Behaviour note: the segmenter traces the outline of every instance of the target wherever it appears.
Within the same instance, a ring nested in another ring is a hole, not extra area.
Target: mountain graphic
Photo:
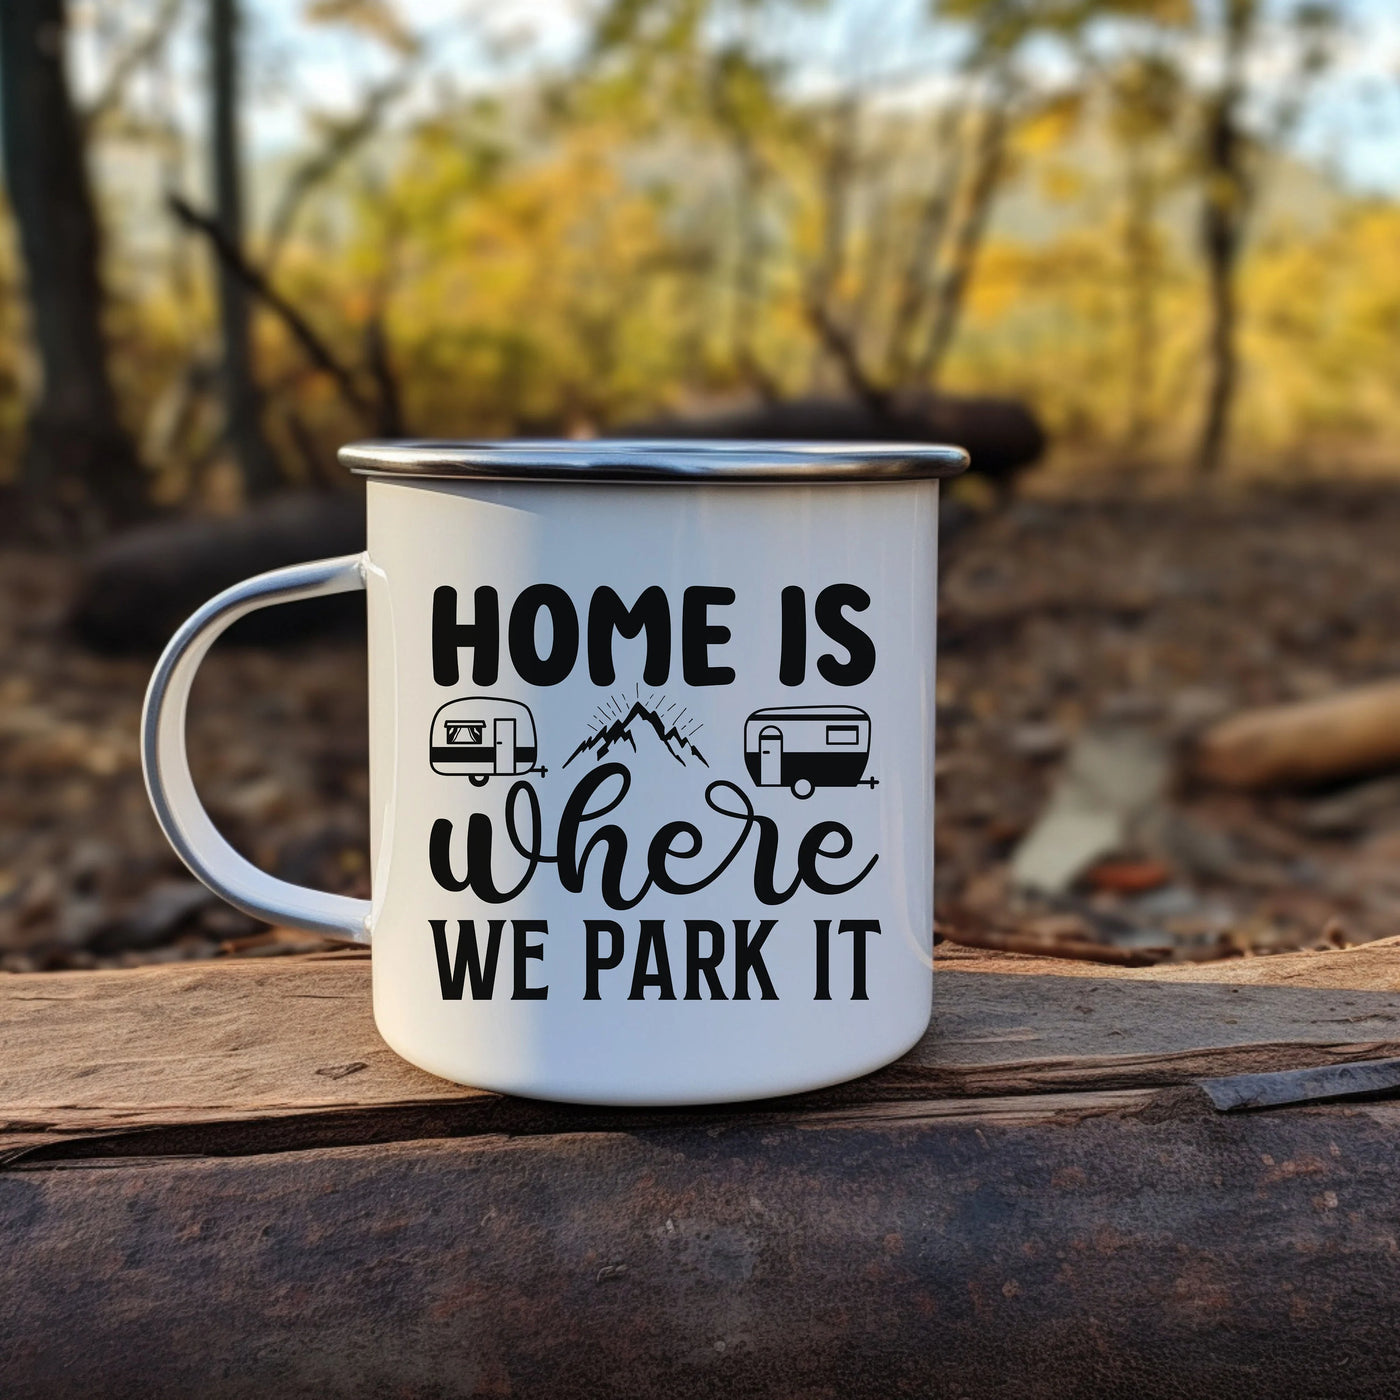
[[[566,767],[583,752],[596,749],[596,758],[600,760],[616,745],[625,740],[637,753],[637,745],[630,728],[634,720],[644,721],[651,728],[673,758],[685,767],[687,752],[707,768],[709,763],[691,740],[680,734],[675,726],[667,728],[659,714],[637,700],[624,716],[592,734],[573,751],[562,767]]]

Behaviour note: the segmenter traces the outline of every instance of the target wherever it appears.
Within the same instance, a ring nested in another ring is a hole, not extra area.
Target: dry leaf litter
[[[1193,785],[1182,758],[1202,725],[1244,706],[1311,697],[1400,672],[1400,492],[1351,486],[1214,499],[1028,499],[966,528],[944,557],[939,686],[937,882],[940,929],[959,940],[1132,963],[1197,959],[1362,942],[1400,931],[1400,775],[1376,774],[1333,791],[1256,797]],[[150,661],[102,659],[82,651],[63,628],[76,567],[57,555],[0,552],[0,641],[7,664],[0,680],[0,967],[11,970],[77,968],[327,947],[317,938],[262,926],[215,900],[180,867],[151,818],[138,767],[137,724]],[[189,713],[192,767],[210,812],[239,851],[285,878],[357,896],[368,895],[365,667],[362,644],[341,639],[274,651],[218,646],[203,666]]]

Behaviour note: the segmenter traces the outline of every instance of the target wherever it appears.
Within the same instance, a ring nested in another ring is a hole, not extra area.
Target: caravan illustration
[[[862,777],[869,757],[870,717],[866,712],[853,706],[827,705],[821,706],[769,708],[755,711],[746,720],[744,741],[745,761],[750,777],[761,787],[788,787],[796,798],[807,799],[819,786],[877,786],[878,779]]]
[[[543,775],[547,771],[538,765],[538,743],[532,712],[524,703],[498,697],[474,696],[451,700],[440,707],[432,720],[430,740],[430,761],[433,771],[446,775],[466,776],[473,785],[484,786],[492,776],[517,776],[533,772]]]

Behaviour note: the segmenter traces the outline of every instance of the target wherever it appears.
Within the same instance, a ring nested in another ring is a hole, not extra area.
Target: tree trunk
[[[854,188],[858,173],[858,124],[861,114],[858,98],[848,95],[832,111],[832,132],[823,163],[820,183],[822,204],[822,248],[807,282],[805,312],[809,324],[826,355],[835,363],[851,395],[877,413],[883,409],[889,396],[866,369],[857,332],[841,305],[841,285],[846,265]]]
[[[105,354],[99,230],[86,168],[80,125],[69,94],[64,61],[65,14],[62,0],[4,0],[0,5],[0,110],[6,178],[26,276],[32,336],[42,385],[29,409],[20,483],[27,522],[51,534],[91,534],[140,513],[146,501],[135,447],[120,423]]]
[[[1157,260],[1156,237],[1156,181],[1148,159],[1141,151],[1130,149],[1127,185],[1127,212],[1123,232],[1123,251],[1127,270],[1129,338],[1128,411],[1124,446],[1133,457],[1141,454],[1152,427],[1151,402],[1156,375],[1156,358],[1159,333],[1156,300]]]
[[[281,469],[263,433],[261,396],[252,368],[250,303],[245,285],[223,259],[216,258],[223,349],[222,374],[226,439],[236,461],[248,496],[266,495],[283,484]],[[239,127],[239,20],[237,0],[210,0],[208,18],[212,178],[217,226],[231,247],[242,251],[243,217]]]
[[[1204,418],[1197,456],[1197,470],[1202,477],[1216,476],[1223,466],[1238,379],[1237,321],[1237,273],[1250,194],[1243,132],[1240,128],[1240,109],[1243,99],[1243,62],[1256,17],[1256,0],[1229,0],[1226,10],[1224,68],[1221,84],[1206,113],[1204,140],[1205,191],[1202,213],[1202,245],[1209,286],[1210,322],[1207,350],[1209,375]]]
[[[966,296],[1004,168],[1010,97],[1004,80],[998,83],[981,125],[969,183],[960,218],[951,235],[948,263],[937,282],[929,330],[911,382],[921,387],[936,388],[941,377],[943,366],[956,334]]]
[[[933,144],[940,167],[934,175],[934,182],[921,204],[909,250],[902,268],[896,295],[887,349],[888,382],[897,388],[911,387],[910,374],[916,335],[935,285],[954,196],[961,180],[964,149],[958,133],[963,114],[959,102],[950,98],[940,112]]]
[[[1234,234],[1228,227],[1228,216],[1222,216],[1214,207],[1215,199],[1208,199],[1204,235],[1209,283],[1210,327],[1207,350],[1209,379],[1205,413],[1197,459],[1198,473],[1207,477],[1217,475],[1223,464],[1237,381],[1236,323],[1237,311],[1234,281]]]
[[[757,349],[756,334],[760,321],[764,249],[762,227],[763,172],[761,163],[747,134],[737,127],[732,138],[739,169],[740,180],[736,215],[738,223],[730,336],[734,365],[765,402],[775,402],[781,397],[779,387],[762,362]]]

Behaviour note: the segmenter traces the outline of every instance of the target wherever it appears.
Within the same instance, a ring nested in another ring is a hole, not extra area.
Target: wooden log
[[[1248,789],[1308,786],[1400,767],[1400,681],[1386,681],[1313,701],[1262,708],[1237,714],[1208,729],[1198,742],[1193,766],[1200,776],[1226,786]]]
[[[0,1173],[1,1364],[8,1400],[63,1396],[377,1397],[391,1395],[555,1397],[694,1396],[1060,1400],[1087,1395],[1258,1400],[1292,1394],[1390,1400],[1400,1359],[1400,1255],[1394,1185],[1395,1104],[1219,1117],[1207,1108],[1153,1099],[1146,1108],[1057,1118],[1048,1104],[1022,1122],[794,1118],[788,1130],[750,1122],[608,1133],[424,1142],[207,1160],[119,1161]]]
[[[1399,1357],[1400,1223],[1392,1181],[1400,1103],[1374,1103],[1217,1115],[1192,1079],[1400,1055],[1400,942],[1356,950],[1234,962],[1229,970],[1276,967],[1279,985],[1179,980],[1204,970],[1091,968],[954,949],[940,964],[934,1030],[904,1061],[851,1086],[737,1109],[620,1112],[524,1103],[439,1081],[397,1060],[373,1033],[367,959],[357,955],[0,978],[0,1073],[1,1391],[6,1396],[530,1396],[963,1397],[1034,1400],[1131,1393],[1139,1397],[1392,1396]]]
[[[157,653],[187,616],[222,589],[260,572],[311,559],[353,552],[365,547],[364,504],[359,494],[294,491],[260,502],[233,517],[172,517],[143,525],[104,541],[87,560],[68,617],[74,633],[85,645],[105,654]],[[346,633],[363,624],[363,600],[344,594],[259,612],[237,623],[228,636],[242,644],[277,644],[329,633]]]
[[[511,1099],[447,1082],[413,1068],[386,1047],[372,1025],[369,957],[353,955],[154,966],[125,971],[22,974],[0,978],[0,1016],[7,1052],[0,1060],[0,1128],[14,1144],[35,1148],[75,1136],[100,1135],[108,1150],[135,1150],[122,1133],[181,1130],[183,1141],[199,1141],[202,1124],[256,1143],[259,1132],[277,1132],[279,1147],[380,1140],[398,1135],[652,1123],[654,1114],[569,1108]],[[1349,987],[1182,985],[1165,990],[1163,969],[1095,969],[1093,978],[1058,974],[1074,964],[1011,957],[939,961],[932,1028],[900,1062],[852,1084],[782,1101],[784,1105],[814,1109],[895,1100],[1171,1087],[1207,1075],[1264,1072],[1400,1054],[1400,945],[1367,959],[1367,949],[1302,957],[1320,978],[1354,958],[1363,968]],[[1051,970],[1011,976],[996,969],[1038,963]],[[1233,969],[1288,963],[1277,957],[1230,964]],[[734,1111],[717,1109],[699,1116],[724,1120]]]

